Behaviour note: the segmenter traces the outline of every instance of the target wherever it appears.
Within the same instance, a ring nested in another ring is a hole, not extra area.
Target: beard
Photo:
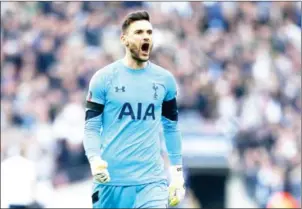
[[[135,61],[140,62],[145,62],[149,60],[149,55],[146,57],[144,57],[140,56],[141,49],[134,44],[130,44],[129,49],[129,50],[131,54],[131,56]],[[152,49],[152,45],[149,47],[151,47],[148,53],[150,53]]]

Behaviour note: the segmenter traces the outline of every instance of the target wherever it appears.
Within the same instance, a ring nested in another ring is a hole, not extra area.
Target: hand
[[[184,179],[183,177],[182,166],[171,166],[170,170],[171,178],[171,182],[169,186],[169,205],[171,206],[175,206],[179,204],[184,198],[185,194]]]
[[[106,161],[102,160],[100,157],[96,156],[97,157],[93,157],[89,160],[90,164],[91,171],[95,181],[99,183],[106,183],[110,181],[110,177],[109,173],[107,169],[108,165]]]

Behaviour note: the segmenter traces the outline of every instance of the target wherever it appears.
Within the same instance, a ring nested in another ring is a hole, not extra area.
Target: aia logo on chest
[[[151,120],[155,120],[155,105],[151,103],[144,107],[142,103],[138,103],[137,106],[137,112],[134,112],[133,108],[130,103],[126,102],[127,103],[124,103],[122,107],[118,117],[119,119],[123,119],[123,117],[129,116],[133,120],[146,120],[150,118]]]

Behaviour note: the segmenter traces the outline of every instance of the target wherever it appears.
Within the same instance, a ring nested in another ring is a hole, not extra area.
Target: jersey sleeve
[[[168,77],[167,75],[166,82],[166,87],[167,91],[165,96],[164,101],[168,101],[171,100],[176,97],[177,93],[177,84],[173,75],[171,74],[170,73]]]
[[[84,131],[84,135],[83,144],[85,151],[85,153],[88,159],[89,160],[95,156],[101,156],[101,144],[102,144],[100,132],[103,124],[102,114],[103,112],[106,99],[105,97],[106,93],[106,80],[103,74],[97,72],[91,79],[89,86],[88,94],[86,100],[85,124]]]
[[[89,88],[87,96],[87,101],[99,104],[105,104],[106,96],[106,76],[100,71],[96,73],[95,73],[91,79],[90,83],[89,84]]]
[[[165,144],[167,149],[169,160],[171,165],[182,165],[182,139],[180,131],[178,125],[178,112],[176,99],[177,91],[177,85],[173,75],[170,74],[168,78],[167,79],[166,85],[167,89],[166,95],[163,102],[162,109],[162,115],[163,135],[165,140]]]

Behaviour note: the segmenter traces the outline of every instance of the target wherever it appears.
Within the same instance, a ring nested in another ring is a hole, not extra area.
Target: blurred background
[[[188,191],[186,199],[179,207],[195,208],[236,207],[281,207],[288,208],[301,207],[301,2],[77,2],[1,2],[1,209],[11,205],[33,204],[48,207],[91,207],[91,175],[82,145],[84,126],[84,104],[89,81],[94,72],[124,55],[124,50],[119,41],[121,21],[128,12],[138,9],[143,9],[149,12],[154,29],[154,49],[150,60],[171,71],[177,79],[179,90],[180,125],[183,137],[183,147]]]

